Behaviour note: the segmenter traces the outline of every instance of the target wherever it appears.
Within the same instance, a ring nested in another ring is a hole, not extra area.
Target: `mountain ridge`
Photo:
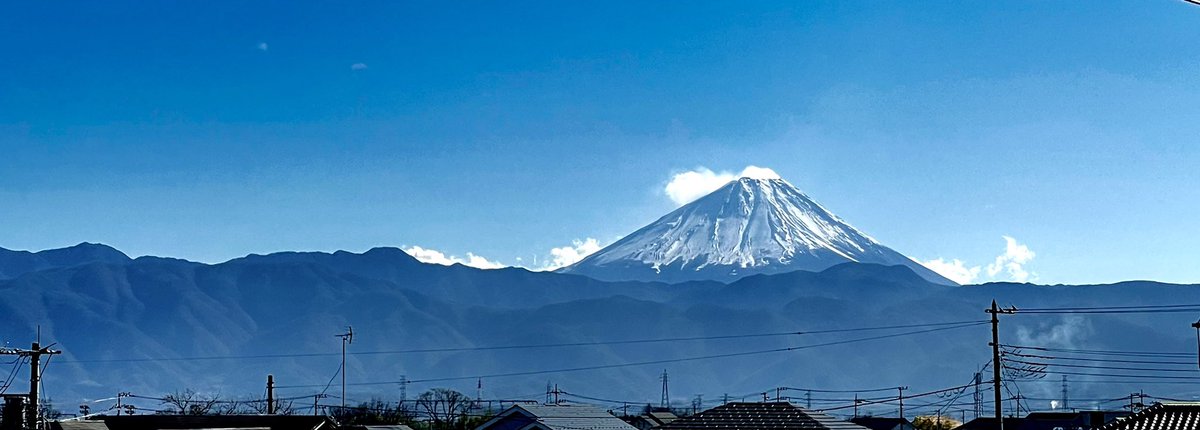
[[[904,267],[845,262],[820,272],[797,271],[749,276],[733,282],[604,282],[581,276],[511,269],[493,270],[415,263],[388,249],[374,252],[272,254],[211,265],[145,256],[125,263],[95,263],[37,271],[0,282],[0,341],[28,341],[39,325],[44,338],[66,352],[47,369],[45,385],[58,400],[110,396],[114,389],[152,395],[188,388],[232,395],[261,391],[260,380],[268,372],[287,385],[324,384],[338,365],[336,332],[352,324],[358,336],[350,352],[558,343],[588,343],[618,339],[671,338],[785,332],[982,319],[981,311],[991,299],[1027,307],[1200,301],[1200,286],[1133,282],[1094,287],[1047,287],[1016,283],[953,287],[930,283]],[[929,337],[882,339],[858,346],[831,347],[773,355],[671,364],[672,382],[697,393],[749,392],[790,382],[829,388],[915,383],[933,387],[960,384],[966,367],[977,367],[990,357],[986,326]],[[521,349],[390,355],[350,355],[347,362],[351,382],[391,381],[404,374],[413,379],[437,379],[711,355],[809,345],[876,334],[798,338],[752,338],[659,345],[601,345],[531,351]],[[1195,347],[1191,330],[1162,330],[1178,323],[1166,314],[1143,320],[1135,316],[1075,317],[1064,321],[1022,318],[1005,319],[1002,340],[1116,349]],[[497,396],[541,391],[548,377],[570,390],[604,397],[640,399],[648,391],[657,399],[657,377],[663,366],[632,366],[589,372],[483,379]],[[353,387],[352,399],[396,396],[391,386]],[[411,393],[437,386],[473,390],[477,378],[413,385]],[[281,352],[284,357],[241,360],[236,367],[223,360],[193,360],[188,357],[254,356]],[[905,366],[885,366],[868,352],[878,349]],[[1046,341],[1035,336],[1042,331],[1057,333]],[[286,396],[308,394],[293,388]],[[1036,384],[1022,388],[1038,393]]]

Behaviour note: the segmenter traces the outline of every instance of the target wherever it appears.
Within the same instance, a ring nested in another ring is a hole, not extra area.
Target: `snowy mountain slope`
[[[950,285],[954,283],[862,233],[824,208],[785,180],[741,178],[726,185],[710,194],[680,208],[560,272],[584,275],[603,280],[649,280],[671,282],[694,280],[717,280],[727,282],[752,274],[785,272],[799,270],[817,271],[845,262],[904,265],[931,282]]]

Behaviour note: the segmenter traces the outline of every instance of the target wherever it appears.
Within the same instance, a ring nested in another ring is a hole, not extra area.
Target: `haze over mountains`
[[[719,398],[721,394],[754,394],[784,386],[836,389],[905,385],[931,389],[961,385],[991,358],[983,310],[993,299],[1023,307],[1200,303],[1200,286],[1139,282],[1094,286],[1044,286],[1004,283],[958,286],[862,233],[780,178],[739,178],[559,272],[534,272],[519,268],[484,269],[423,263],[398,248],[376,248],[363,253],[286,252],[242,257],[214,265],[149,256],[133,259],[106,245],[89,243],[43,252],[0,251],[0,341],[23,347],[37,331],[64,351],[45,375],[46,393],[61,399],[104,398],[121,391],[152,395],[185,389],[247,397],[259,392],[266,373],[274,374],[285,397],[322,393],[340,364],[338,333],[353,325],[356,336],[347,365],[351,402],[377,396],[394,401],[402,379],[410,381],[408,393],[444,386],[471,392],[480,380],[491,397],[539,399],[548,379],[568,392],[637,403],[657,400],[659,371],[670,370],[673,392]],[[1191,351],[1192,330],[1178,314],[1006,317],[1001,338],[1006,343],[1073,348]],[[1058,382],[1026,381],[1018,389],[1054,398]],[[1081,376],[1076,393],[1110,394],[1111,383],[1089,383]],[[661,342],[636,341],[698,337],[714,339]]]
[[[907,331],[903,330],[734,338],[704,341],[637,344],[593,344],[602,341],[777,333],[984,319],[983,308],[994,298],[1020,307],[1200,302],[1200,287],[1140,282],[1098,286],[1046,286],[1003,284],[957,287],[930,283],[906,267],[845,262],[822,271],[749,276],[728,284],[706,281],[678,283],[604,282],[576,275],[527,271],[519,268],[488,270],[421,263],[396,248],[380,248],[362,252],[257,254],[213,265],[164,258],[110,259],[119,252],[98,244],[32,254],[50,265],[0,279],[0,337],[15,346],[26,346],[39,324],[44,342],[56,342],[65,354],[52,360],[45,379],[46,393],[62,402],[109,397],[119,390],[151,395],[189,388],[235,397],[259,394],[263,377],[273,372],[287,396],[319,393],[338,368],[339,341],[333,336],[353,324],[357,337],[349,359],[350,399],[397,398],[401,376],[411,379],[410,396],[432,387],[452,387],[471,394],[481,374],[486,396],[541,399],[547,379],[574,394],[649,402],[658,399],[658,374],[666,367],[681,402],[701,392],[709,399],[769,390],[781,385],[838,389],[901,385],[933,389],[965,383],[989,358],[987,326],[981,325],[923,334],[785,351],[675,362],[669,360],[798,347]],[[1009,317],[1003,322],[1002,341],[1008,343],[1112,349],[1191,351],[1195,344],[1189,315],[1153,315]],[[1025,395],[1055,397],[1058,379],[1021,383]],[[443,349],[578,342],[574,347],[485,350]],[[1081,398],[1089,393],[1106,394],[1115,388],[1074,380],[1072,390]],[[647,362],[652,364],[562,372],[552,370]],[[28,254],[4,252],[4,267],[13,267],[12,258],[30,260]],[[72,255],[78,259],[56,259],[48,255]]]

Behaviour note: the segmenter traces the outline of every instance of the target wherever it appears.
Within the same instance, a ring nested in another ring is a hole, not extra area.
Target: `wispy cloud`
[[[453,255],[448,255],[443,252],[418,246],[411,246],[403,250],[419,261],[426,263],[445,265],[461,264],[472,267],[483,269],[496,269],[508,266],[468,252],[465,258],[461,258]]]
[[[918,262],[926,267],[951,280],[961,284],[967,284],[978,281],[994,281],[998,280],[1020,282],[1028,282],[1037,278],[1037,274],[1027,270],[1025,266],[1035,258],[1036,254],[1025,245],[1018,242],[1015,238],[1006,235],[1002,236],[1006,244],[1004,252],[996,257],[993,263],[989,264],[985,267],[979,265],[971,266],[958,259],[949,259],[939,258]],[[980,278],[983,273],[987,275],[986,279]]]
[[[269,47],[268,43],[263,42],[259,42],[256,46],[257,49],[261,51],[268,51]]]
[[[350,66],[351,71],[359,71],[368,69],[368,66],[364,63],[355,63]]]
[[[771,169],[757,166],[748,166],[739,173],[735,173],[727,171],[715,172],[705,167],[695,169],[674,174],[664,189],[665,194],[678,205],[682,206],[714,191],[733,180],[744,177],[759,179],[779,179],[779,175]]]

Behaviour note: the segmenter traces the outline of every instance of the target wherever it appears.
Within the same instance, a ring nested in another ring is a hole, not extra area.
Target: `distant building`
[[[915,428],[911,422],[905,418],[893,417],[882,417],[860,416],[849,420],[850,422],[867,428],[873,430],[914,430]]]
[[[1156,404],[1137,413],[1108,423],[1098,428],[1100,430],[1189,430],[1200,429],[1200,403],[1194,402],[1180,402],[1178,403],[1164,403]]]
[[[641,415],[621,417],[623,420],[640,430],[654,430],[679,418],[676,415],[668,411],[652,411]]]
[[[805,409],[787,402],[755,403],[735,402],[716,407],[691,416],[681,418],[662,426],[658,430],[839,430],[867,430],[867,428],[850,422],[840,420],[828,415]]]
[[[509,408],[490,420],[476,428],[476,430],[636,430],[636,428],[601,408],[588,405],[552,405],[518,404]]]

